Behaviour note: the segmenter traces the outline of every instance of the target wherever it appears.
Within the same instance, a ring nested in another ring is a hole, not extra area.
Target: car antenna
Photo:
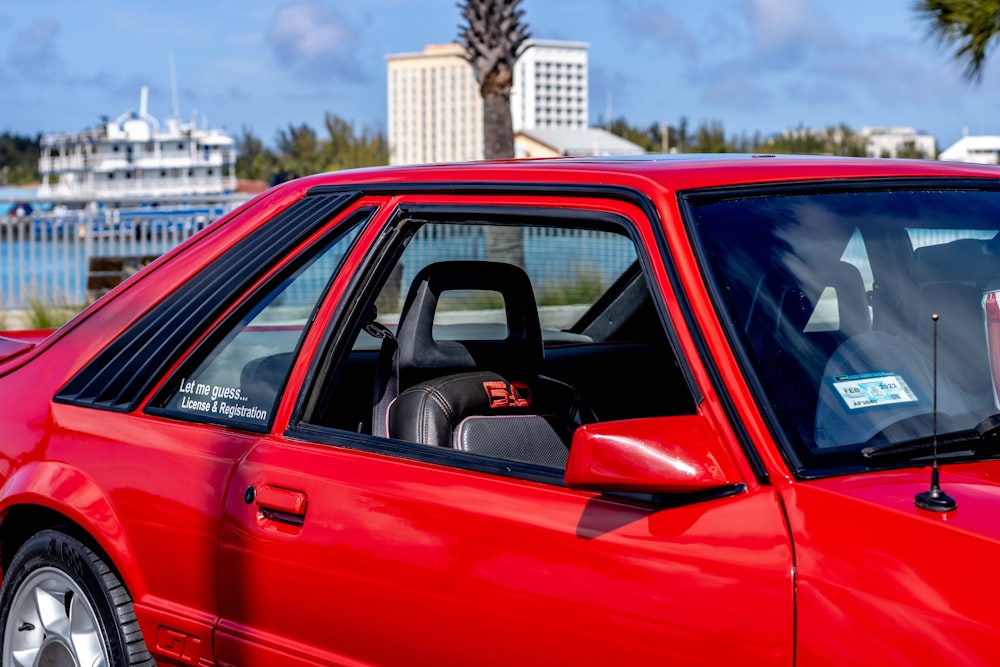
[[[957,506],[955,499],[948,495],[940,488],[938,458],[937,438],[938,396],[938,367],[937,358],[938,336],[938,325],[939,315],[935,312],[931,317],[933,321],[933,408],[932,421],[933,457],[930,487],[928,491],[917,493],[914,499],[914,504],[921,509],[936,512],[946,512],[953,511]]]

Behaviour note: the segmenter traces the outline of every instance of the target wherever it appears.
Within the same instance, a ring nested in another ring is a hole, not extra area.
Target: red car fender
[[[132,555],[134,551],[128,544],[121,522],[110,501],[92,479],[79,470],[61,462],[43,461],[28,463],[18,468],[0,490],[0,522],[6,522],[12,509],[29,505],[44,507],[60,514],[78,525],[93,538],[107,555],[135,600],[141,599],[145,592],[140,570]]]

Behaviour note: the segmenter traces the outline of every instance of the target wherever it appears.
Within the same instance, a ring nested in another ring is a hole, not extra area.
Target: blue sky
[[[203,118],[234,133],[246,126],[271,145],[278,128],[307,122],[319,131],[325,111],[337,114],[361,126],[386,126],[385,54],[418,51],[426,44],[452,41],[461,18],[455,0],[309,0],[285,2],[222,0],[151,2],[144,0],[0,0],[0,130],[23,134],[79,130],[138,106],[140,86],[150,86],[150,113],[162,119],[171,113],[170,54],[175,56],[180,116]],[[927,38],[926,26],[917,20],[907,0],[524,0],[525,17],[535,37],[589,42],[591,122],[624,115],[634,126],[688,118],[691,125],[710,120],[722,121],[728,134],[760,130],[764,135],[799,126],[822,128],[844,122],[856,129],[866,125],[907,125],[933,133],[943,150],[964,132],[1000,134],[1000,58],[991,58],[981,85],[966,82],[948,52]]]

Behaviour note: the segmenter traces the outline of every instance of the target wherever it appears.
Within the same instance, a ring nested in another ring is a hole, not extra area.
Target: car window
[[[168,416],[199,421],[206,421],[259,430],[268,424],[294,359],[294,355],[316,308],[340,262],[373,212],[366,210],[356,213],[334,236],[295,260],[258,298],[247,303],[238,316],[222,327],[185,362],[151,404],[154,412]]]
[[[721,196],[693,193],[685,196],[687,214],[715,284],[719,307],[729,320],[734,341],[742,350],[762,393],[759,400],[776,419],[792,460],[807,470],[871,465],[862,449],[930,437],[934,427],[934,389],[937,385],[937,426],[941,435],[968,431],[997,410],[993,386],[998,371],[990,366],[985,298],[1000,288],[1000,193],[991,190],[914,188],[852,190],[843,188],[791,193],[768,189]]]
[[[632,240],[622,234],[599,230],[526,226],[520,228],[524,267],[530,278],[544,336],[547,340],[580,341],[593,339],[568,332],[607,289],[636,262],[637,256]],[[451,260],[487,260],[487,244],[500,228],[486,224],[426,223],[414,235],[376,299],[378,319],[392,329],[396,326],[406,292],[416,274],[429,264]],[[476,327],[478,336],[504,338],[503,294],[479,290],[452,290],[445,294],[436,315],[435,337],[462,336],[463,328]],[[355,349],[373,349],[379,347],[379,339],[362,334],[356,339]]]
[[[635,245],[623,226],[581,221],[554,223],[517,217],[517,225],[457,220],[453,212],[445,223],[434,219],[414,221],[380,271],[385,278],[360,300],[374,305],[365,311],[351,349],[318,390],[314,411],[305,420],[316,425],[494,458],[559,467],[564,465],[573,429],[587,422],[694,412],[694,401],[666,336]],[[490,239],[515,231],[516,249],[491,248]]]

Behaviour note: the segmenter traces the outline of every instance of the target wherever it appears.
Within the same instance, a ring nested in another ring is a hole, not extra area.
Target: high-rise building
[[[390,164],[405,164],[460,161],[482,159],[484,150],[482,101],[471,65],[464,59],[464,48],[460,44],[428,45],[422,53],[388,55],[388,138],[390,150]]]
[[[391,164],[404,164],[459,161],[482,159],[484,154],[483,125],[483,107],[473,69],[465,59],[463,47],[458,44],[428,45],[423,52],[387,55],[388,138]],[[587,62],[588,43],[528,39],[516,64],[511,95],[513,131],[536,128],[586,128],[588,115]]]
[[[511,96],[512,120],[514,131],[548,128],[583,129],[588,127],[588,70],[587,56],[589,43],[543,40],[528,40],[515,65],[515,73]]]

